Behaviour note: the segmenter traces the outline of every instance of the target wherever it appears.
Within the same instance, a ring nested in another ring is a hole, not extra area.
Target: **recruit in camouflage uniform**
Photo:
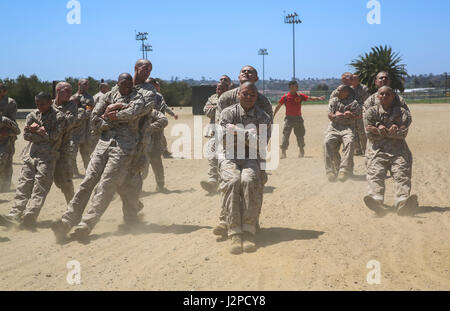
[[[338,174],[339,181],[345,182],[352,170],[353,151],[355,124],[355,117],[360,114],[361,110],[357,101],[350,97],[351,87],[343,85],[337,88],[338,97],[334,97],[330,99],[328,109],[328,115],[331,122],[325,134],[325,164],[327,176],[330,181],[335,181]],[[342,143],[343,148],[342,160],[339,152],[339,148]]]
[[[208,171],[208,182],[217,185],[218,181],[218,162],[216,154],[215,143],[216,138],[215,135],[216,111],[219,99],[219,95],[216,93],[209,97],[203,109],[205,114],[210,120],[210,125],[206,137],[209,138],[208,143],[208,162],[209,166]]]
[[[80,107],[84,109],[87,117],[87,121],[84,125],[84,129],[80,132],[79,149],[85,169],[87,169],[90,160],[90,156],[92,152],[92,145],[94,145],[96,138],[90,135],[91,129],[91,121],[90,123],[91,116],[91,112],[95,105],[95,100],[91,95],[86,92],[79,92],[74,95],[78,97],[80,103]],[[74,170],[77,170],[77,167],[75,165]]]
[[[161,112],[165,115],[166,111],[171,117],[177,118],[177,116],[168,106],[165,101],[164,97],[161,93],[157,92],[156,97],[157,95],[156,103],[156,107],[155,109]],[[167,140],[165,136],[164,131],[162,132],[161,151],[163,155],[169,153]]]
[[[90,127],[89,128],[90,132],[86,134],[90,135],[90,140],[89,138],[90,146],[90,155],[93,152],[100,137],[99,136],[99,132],[93,129],[92,126],[93,128],[91,121],[91,116],[89,116]],[[102,96],[103,96],[110,90],[109,85],[105,83],[101,83],[100,87],[101,91],[97,93],[93,96],[94,102],[94,106],[92,109],[96,108],[95,107],[99,102]],[[105,91],[105,93],[102,92]]]
[[[168,120],[163,113],[153,108],[152,111],[144,117],[140,122],[140,141],[138,145],[136,159],[132,164],[132,168],[127,179],[124,186],[130,189],[128,191],[134,191],[137,197],[139,196],[142,190],[142,183],[148,176],[150,163],[152,166],[158,187],[164,187],[164,170],[155,166],[159,163],[162,168],[162,161],[158,161],[158,154],[161,160],[161,143],[162,133],[164,129],[168,124]]]
[[[157,185],[156,190],[158,192],[164,190],[165,186],[165,176],[163,163],[162,158],[163,153],[167,151],[167,142],[166,138],[164,134],[164,129],[167,125],[166,123],[161,130],[152,130],[150,134],[152,143],[150,149],[148,149],[150,157],[149,159],[155,179]],[[173,112],[169,109],[161,93],[156,92],[155,101],[155,110],[160,112],[163,116],[167,112],[173,116]],[[157,121],[156,115],[152,115],[147,122]],[[164,119],[168,122],[167,118]]]
[[[73,101],[77,104],[78,108],[78,112],[77,119],[73,128],[71,148],[71,161],[73,169],[74,176],[81,176],[78,170],[76,161],[78,153],[79,148],[81,143],[85,143],[87,139],[86,131],[88,131],[89,127],[89,123],[90,113],[85,110],[80,104],[78,97],[72,97]]]
[[[26,120],[24,134],[24,139],[29,142],[22,152],[21,157],[24,162],[21,172],[18,179],[15,197],[15,204],[8,215],[11,220],[20,221],[23,215],[23,223],[27,226],[32,226],[38,217],[53,182],[55,168],[63,138],[67,125],[67,120],[63,114],[51,106],[51,96],[41,93],[36,96],[36,101],[42,101],[47,104],[48,110],[43,112],[36,110],[28,114]]]
[[[228,233],[232,240],[231,253],[238,254],[243,251],[250,252],[256,250],[254,238],[258,225],[263,199],[263,180],[261,176],[261,161],[265,156],[265,150],[261,149],[259,129],[267,128],[266,144],[270,138],[272,119],[269,115],[254,104],[258,95],[256,87],[252,82],[245,82],[241,88],[240,103],[227,108],[222,111],[219,123],[225,139],[222,147],[218,146],[219,152],[223,153],[219,158],[219,165],[221,201],[221,210],[226,211],[225,216]],[[242,146],[245,150],[236,150],[236,145],[239,146],[239,140],[244,140]]]
[[[226,83],[219,83],[216,87],[216,93],[209,97],[205,105],[203,110],[205,114],[210,120],[207,132],[205,136],[207,138],[209,138],[207,145],[208,155],[208,162],[209,166],[208,171],[208,181],[201,181],[202,188],[212,194],[217,192],[218,184],[219,180],[218,167],[218,163],[216,151],[216,111],[219,99],[223,93],[227,91],[230,85]]]
[[[237,87],[226,92],[221,95],[218,102],[216,110],[216,124],[219,124],[221,112],[226,108],[239,103],[239,94],[241,87]],[[256,83],[258,81],[258,77],[257,70],[251,66],[242,67],[238,78],[241,84],[248,82]],[[271,122],[273,122],[273,108],[271,103],[269,99],[262,94],[258,92],[257,97],[256,103],[255,105],[265,112],[270,116]],[[214,229],[213,232],[216,235],[222,235],[223,231],[223,227],[224,219],[226,219],[226,210],[221,210],[219,226]],[[261,173],[261,178],[262,180],[261,187],[264,187],[268,180],[268,177],[264,169]],[[260,160],[265,162],[265,159]],[[259,221],[258,223],[258,229],[259,227]]]
[[[136,150],[139,139],[139,119],[145,112],[145,103],[142,95],[132,88],[132,77],[128,74],[121,74],[118,83],[119,87],[106,94],[92,112],[92,120],[95,128],[101,131],[101,137],[93,153],[87,169],[86,175],[82,182],[78,191],[70,203],[67,210],[60,221],[54,224],[52,228],[57,236],[57,240],[63,239],[70,229],[76,225],[75,234],[80,238],[87,237],[107,208],[115,193],[123,183],[127,175]],[[129,217],[136,218],[137,207],[134,211],[128,211],[124,216],[125,222],[130,221]],[[83,212],[95,187],[90,207],[83,217]],[[110,114],[114,114],[114,120],[110,120]],[[121,106],[122,110],[117,111],[117,106]],[[124,89],[121,94],[121,84]],[[122,198],[124,203],[129,201]]]
[[[4,96],[0,100],[0,193],[9,191],[10,189],[13,170],[13,158],[15,151],[15,142],[20,132],[20,130],[16,121],[17,105],[15,101],[7,96],[6,88],[0,83],[0,95]]]
[[[361,109],[361,113],[356,120],[355,135],[355,155],[361,155],[365,154],[367,139],[364,127],[363,116],[362,117],[363,107],[365,102],[369,96],[369,91],[368,87],[357,82],[359,79],[358,77],[354,77],[355,85],[353,89],[355,93],[355,97],[359,104]]]
[[[60,112],[64,114],[68,122],[67,123],[66,130],[63,137],[59,152],[59,157],[56,164],[54,179],[55,184],[63,193],[68,204],[74,195],[74,187],[72,179],[73,175],[73,171],[71,151],[73,127],[75,126],[78,114],[78,110],[76,104],[69,99],[72,91],[70,84],[63,82],[56,86],[57,97],[53,102],[53,107]],[[65,96],[58,106],[59,96]]]
[[[412,156],[405,139],[412,121],[410,111],[399,105],[393,105],[395,95],[390,87],[384,86],[377,91],[379,102],[376,106],[371,107],[366,111],[364,120],[367,136],[370,141],[366,155],[367,157],[367,175],[369,194],[364,200],[369,208],[378,213],[382,213],[384,200],[385,188],[385,182],[387,171],[390,171],[394,181],[395,195],[395,207],[400,215],[405,215],[413,211],[410,209],[417,206],[417,196],[410,196],[411,188],[412,166]]]

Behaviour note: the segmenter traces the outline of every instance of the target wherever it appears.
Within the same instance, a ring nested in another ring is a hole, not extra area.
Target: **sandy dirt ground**
[[[219,197],[206,195],[198,183],[206,178],[207,160],[164,160],[169,194],[154,193],[155,184],[152,172],[145,182],[142,200],[145,206],[143,219],[145,223],[133,232],[124,231],[121,226],[122,220],[121,202],[119,196],[114,200],[93,232],[88,243],[73,241],[64,245],[56,245],[49,221],[60,217],[66,206],[62,193],[53,186],[39,218],[39,226],[35,232],[0,229],[0,290],[267,290],[450,290],[450,104],[412,105],[413,124],[407,140],[414,155],[413,182],[413,193],[419,195],[420,209],[415,217],[401,218],[394,213],[378,219],[364,205],[362,200],[367,191],[363,156],[355,158],[355,178],[343,184],[327,182],[324,170],[323,147],[324,132],[327,126],[326,106],[307,106],[303,107],[306,129],[306,158],[299,160],[293,134],[287,160],[281,161],[277,170],[271,172],[265,192],[261,222],[262,228],[257,240],[259,247],[256,253],[233,256],[228,251],[230,241],[216,242],[211,229],[217,224],[219,212]],[[81,263],[81,285],[69,285],[66,280],[69,270],[66,266],[71,259]],[[381,266],[381,285],[367,284],[367,262],[377,260]],[[177,137],[170,137],[170,129],[179,122],[194,124],[189,110],[184,110],[178,122],[171,119],[166,134],[170,145]],[[14,192],[0,195],[0,214],[6,214],[13,203]],[[19,154],[25,144],[21,137],[17,142],[17,150],[14,161],[14,182],[20,170]],[[386,203],[393,204],[393,181],[388,179]],[[284,110],[275,120],[282,125]],[[77,164],[82,167],[80,155]],[[76,189],[81,180],[76,179]]]

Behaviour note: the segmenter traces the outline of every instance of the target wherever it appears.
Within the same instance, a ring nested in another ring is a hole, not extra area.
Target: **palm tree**
[[[353,60],[351,64],[356,70],[356,74],[358,74],[362,83],[368,86],[371,93],[376,92],[375,80],[378,73],[382,71],[388,71],[391,82],[391,87],[402,92],[404,91],[404,77],[408,75],[405,69],[405,65],[400,63],[402,60],[398,53],[394,53],[391,47],[383,46],[371,48],[371,52],[360,55],[358,59]]]

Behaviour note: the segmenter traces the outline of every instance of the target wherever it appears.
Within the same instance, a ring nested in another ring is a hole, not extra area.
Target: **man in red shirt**
[[[326,97],[312,97],[298,92],[298,85],[297,81],[291,81],[289,84],[290,91],[281,98],[274,112],[274,118],[282,105],[286,105],[286,115],[284,123],[283,136],[281,147],[282,154],[281,155],[281,159],[286,159],[286,151],[289,145],[289,138],[293,128],[298,144],[300,150],[299,157],[304,158],[304,145],[305,147],[304,138],[305,134],[304,121],[302,117],[301,104],[304,101],[315,101],[324,100]]]

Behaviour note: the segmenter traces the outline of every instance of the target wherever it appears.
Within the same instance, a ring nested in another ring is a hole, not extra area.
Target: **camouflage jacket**
[[[207,102],[206,102],[203,110],[205,114],[210,120],[210,124],[214,124],[216,120],[216,111],[219,100],[219,96],[216,94],[214,94],[208,98]]]
[[[94,97],[87,93],[76,93],[75,96],[77,96],[80,101],[80,104],[82,108],[89,111],[93,109],[95,105],[95,102]]]
[[[216,123],[218,123],[222,111],[226,108],[239,103],[239,95],[240,87],[233,89],[226,92],[221,95],[218,101],[216,112]],[[258,92],[258,97],[255,105],[268,114],[273,123],[273,108],[271,103],[269,99],[262,94]]]
[[[160,150],[162,141],[163,132],[164,128],[168,125],[168,120],[163,113],[155,109],[152,110],[152,111],[141,119],[140,124],[139,130],[140,136],[139,142],[137,146],[137,154],[134,160],[133,159],[132,167],[140,171],[144,170],[146,166],[150,159],[150,153],[154,150]]]
[[[368,145],[370,149],[368,155],[373,156],[381,152],[391,155],[402,154],[409,150],[405,140],[412,122],[410,111],[398,105],[392,105],[388,111],[385,111],[381,104],[377,104],[379,105],[371,107],[366,111],[364,118],[364,123],[366,130],[367,138],[373,143]],[[378,127],[383,124],[388,129],[394,124],[398,126],[399,130],[395,133],[385,135],[377,134],[367,131],[367,127],[370,126]]]
[[[72,140],[76,143],[85,143],[87,140],[87,132],[89,129],[89,112],[84,109],[85,108],[79,107],[78,110],[78,114],[77,119],[73,128],[72,136]]]
[[[25,161],[37,160],[45,162],[51,162],[57,160],[59,157],[59,152],[67,126],[67,120],[64,115],[53,107],[50,107],[49,111],[43,115],[38,109],[28,114],[26,120],[26,126],[29,126],[34,123],[44,127],[46,131],[45,135],[24,131],[24,139],[29,142],[22,152],[22,160]]]
[[[363,109],[363,113],[367,113],[365,112],[371,107],[377,106],[380,103],[377,97],[377,93],[374,93],[368,97],[364,103]],[[395,93],[394,101],[393,105],[395,106],[399,106],[407,110],[409,110],[409,109],[403,97]]]
[[[74,102],[70,101],[64,103],[60,106],[56,105],[56,101],[54,101],[52,107],[63,114],[67,121],[65,131],[60,148],[60,158],[64,158],[67,159],[70,155],[71,150],[70,147],[72,139],[73,128],[75,127],[77,121],[78,115],[78,110],[77,106]]]
[[[353,88],[353,89],[355,93],[355,97],[358,102],[362,108],[369,95],[369,90],[367,86],[360,84],[357,87]]]
[[[14,99],[5,96],[0,102],[0,130],[6,130],[8,133],[8,137],[14,137],[20,134],[20,130],[16,121],[17,105]]]
[[[122,149],[125,154],[132,154],[136,152],[136,148],[139,140],[139,119],[146,114],[146,103],[142,94],[135,90],[130,94],[126,96],[115,90],[107,93],[101,99],[92,112],[92,122],[95,128],[101,133],[101,137],[97,145],[97,149],[106,151],[109,146],[116,146]],[[104,120],[102,117],[109,105],[118,103],[127,104],[127,107],[117,112],[117,120],[113,121]]]
[[[335,114],[338,112],[345,113],[343,112],[349,111],[358,116],[361,114],[361,108],[358,103],[355,99],[349,96],[346,100],[341,100],[336,97],[330,98],[328,108],[328,113]],[[355,119],[349,119],[341,117],[336,117],[331,123],[332,126],[340,125],[349,126],[353,128],[355,125]]]
[[[245,155],[245,159],[265,159],[265,150],[259,148],[260,139],[266,138],[265,144],[270,140],[272,119],[267,113],[255,105],[252,109],[246,112],[239,103],[234,105],[226,108],[221,113],[219,123],[224,138],[223,143],[224,150],[222,152],[226,159],[237,159]],[[240,127],[236,136],[233,136],[233,142],[234,148],[227,148],[227,139],[230,135],[226,133],[228,124],[236,125]],[[245,154],[238,155],[237,147],[240,145],[238,140],[243,140],[242,145],[245,145]],[[265,137],[260,137],[260,129],[266,128]]]

